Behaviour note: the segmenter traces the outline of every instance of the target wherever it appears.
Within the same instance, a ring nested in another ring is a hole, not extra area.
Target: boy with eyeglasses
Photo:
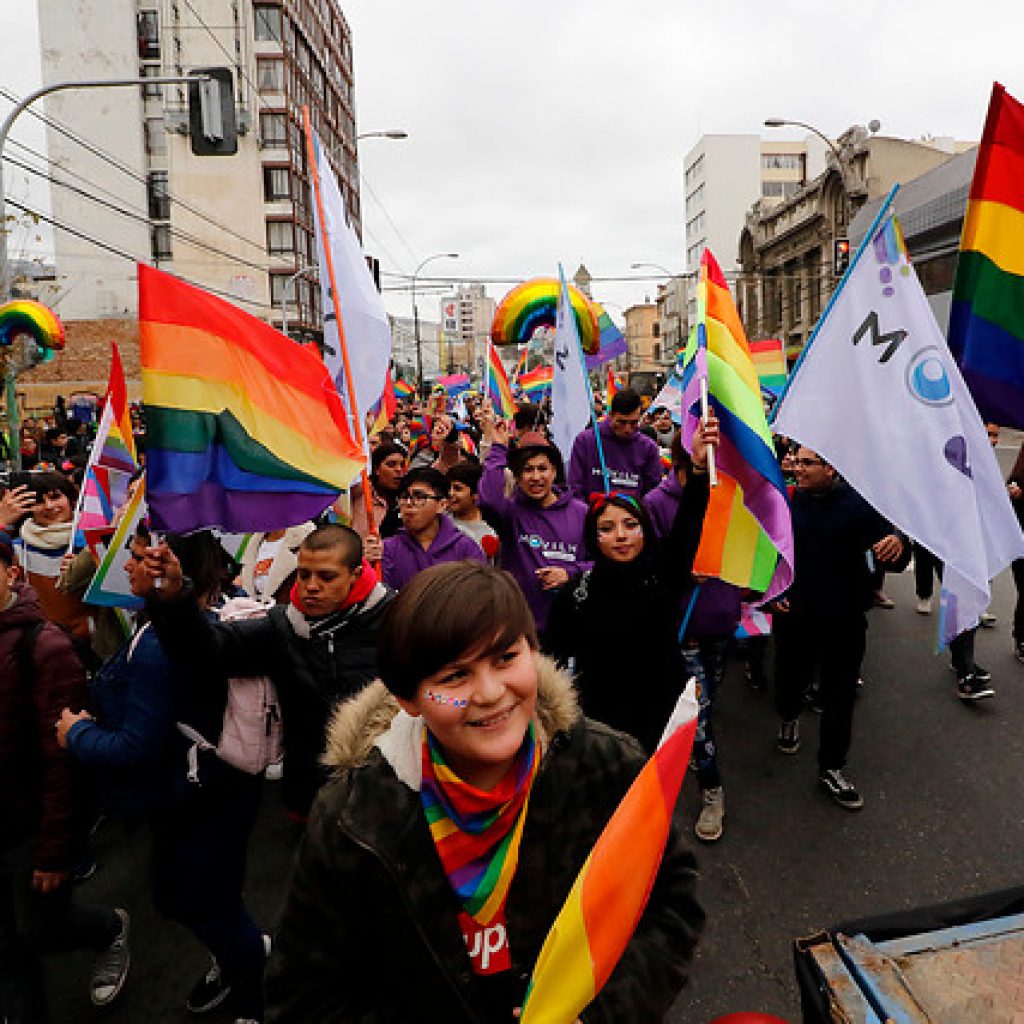
[[[478,543],[458,529],[447,515],[448,482],[441,472],[430,466],[409,470],[402,481],[398,498],[402,527],[395,535],[384,540],[381,564],[384,583],[397,591],[422,570],[434,565],[460,560],[485,561],[484,552]]]

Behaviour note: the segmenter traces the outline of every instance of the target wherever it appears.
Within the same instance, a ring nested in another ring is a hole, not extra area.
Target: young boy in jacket
[[[71,878],[73,834],[73,758],[59,747],[54,727],[64,705],[80,706],[86,697],[84,672],[65,632],[45,622],[35,590],[18,582],[11,537],[0,532],[0,822],[0,1020],[41,1022],[48,1019],[38,954],[87,948],[101,952],[93,971],[90,990],[94,1005],[110,1004],[122,988],[129,967],[128,914],[124,910],[78,905],[72,898]]]
[[[508,574],[483,564],[455,563],[426,569],[402,590],[384,620],[379,639],[379,679],[338,710],[330,728],[326,760],[337,774],[319,795],[299,854],[267,978],[268,1022],[444,1020],[450,1024],[513,1023],[541,946],[591,848],[646,759],[635,740],[580,715],[570,680],[538,652],[533,619],[521,592]],[[704,916],[695,899],[696,867],[674,822],[646,911],[609,982],[583,1015],[586,1021],[660,1022],[685,982]]]

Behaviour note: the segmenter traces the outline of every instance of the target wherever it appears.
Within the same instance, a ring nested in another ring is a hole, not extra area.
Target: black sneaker
[[[855,811],[863,808],[863,799],[853,785],[842,773],[838,768],[821,771],[819,778],[820,782],[834,800],[841,806],[848,810]]]
[[[90,984],[91,1000],[94,1006],[105,1006],[112,1002],[120,992],[125,982],[130,967],[130,956],[128,943],[130,923],[127,911],[116,907],[113,912],[117,915],[119,926],[118,933],[107,949],[100,954],[94,964]]]
[[[799,751],[801,744],[799,732],[799,719],[791,721],[783,721],[780,726],[777,737],[777,749],[784,754],[795,754]]]
[[[991,672],[977,663],[975,662],[972,674],[979,681],[985,683],[990,683],[992,678]]]
[[[972,701],[994,696],[995,691],[984,678],[979,677],[976,672],[960,678],[957,685],[957,696],[964,701]]]
[[[219,965],[215,959],[211,956],[211,966],[204,976],[196,983],[186,1000],[186,1006],[189,1011],[195,1014],[203,1014],[219,1006],[230,994],[231,988],[223,979]]]

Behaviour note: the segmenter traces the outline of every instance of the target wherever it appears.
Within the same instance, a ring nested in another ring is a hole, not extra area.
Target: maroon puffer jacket
[[[17,599],[12,607],[0,613],[0,833],[4,847],[14,847],[36,836],[35,870],[57,871],[70,869],[73,824],[72,773],[82,770],[68,751],[59,749],[54,726],[64,706],[78,711],[86,706],[85,676],[68,636],[59,628],[47,622],[36,638],[34,653],[34,680],[22,680],[18,662],[18,644],[24,630],[44,620],[37,596],[33,588],[19,584],[13,589]]]

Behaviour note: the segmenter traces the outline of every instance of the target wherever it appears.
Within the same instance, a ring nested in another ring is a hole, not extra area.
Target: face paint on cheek
[[[426,698],[437,704],[449,706],[456,708],[463,708],[468,706],[468,700],[451,697],[444,695],[428,689],[425,694]]]

